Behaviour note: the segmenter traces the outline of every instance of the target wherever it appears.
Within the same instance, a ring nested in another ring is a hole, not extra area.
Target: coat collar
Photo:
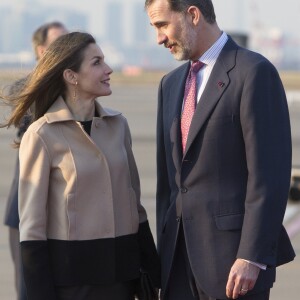
[[[51,106],[45,114],[45,116],[47,123],[51,123],[67,121],[75,121],[73,116],[65,102],[62,96],[59,96],[57,99]],[[99,115],[99,118],[113,117],[121,114],[120,112],[107,108],[103,108],[99,102],[99,100],[96,100],[95,103],[96,109]]]

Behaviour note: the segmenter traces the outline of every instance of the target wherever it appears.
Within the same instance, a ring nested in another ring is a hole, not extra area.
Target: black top
[[[88,135],[90,135],[91,131],[92,120],[87,120],[89,121],[80,121],[81,124]],[[95,115],[93,116],[98,117],[99,117],[99,115],[96,109],[95,111]]]
[[[88,135],[90,135],[91,131],[92,120],[87,120],[89,121],[80,121],[81,124]]]

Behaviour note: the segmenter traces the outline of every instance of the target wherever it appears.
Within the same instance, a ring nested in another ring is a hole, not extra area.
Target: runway
[[[133,149],[136,159],[141,179],[142,197],[142,202],[147,210],[152,230],[155,234],[155,172],[155,134],[157,87],[158,83],[133,85],[116,85],[112,82],[113,94],[109,97],[103,98],[102,102],[104,106],[110,107],[122,112],[127,119],[131,130],[133,142]],[[10,146],[14,136],[14,129],[0,129],[0,215],[3,216],[8,192],[11,181],[16,153]],[[298,257],[293,263],[283,266],[278,269],[277,282],[272,290],[271,297],[272,300],[282,300],[286,298],[295,299],[299,297],[298,291],[300,272],[300,260]],[[0,224],[0,300],[11,300],[15,299],[13,280],[12,264],[9,254],[7,235],[7,228]],[[300,95],[299,91],[292,91],[287,93],[289,101],[293,141],[293,165],[300,165],[300,100]],[[300,255],[300,203],[295,203],[289,202],[284,221],[288,231],[290,233],[297,254]],[[2,110],[1,115],[5,112],[0,108]]]

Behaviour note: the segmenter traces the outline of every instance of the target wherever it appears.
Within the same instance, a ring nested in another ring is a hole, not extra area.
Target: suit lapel
[[[195,111],[190,128],[187,142],[186,147],[186,154],[197,135],[200,130],[210,116],[215,107],[220,100],[222,95],[230,83],[230,79],[227,73],[233,68],[235,64],[236,48],[236,44],[229,38],[228,42],[225,45],[221,52],[213,69],[209,79]]]
[[[180,122],[184,92],[186,78],[190,67],[190,63],[188,62],[183,65],[181,70],[178,73],[176,78],[174,78],[172,87],[170,87],[169,104],[168,111],[169,109],[169,119],[171,120],[170,135],[170,139],[173,144],[172,155],[175,166],[178,171],[181,165],[182,155],[181,130],[180,132]]]

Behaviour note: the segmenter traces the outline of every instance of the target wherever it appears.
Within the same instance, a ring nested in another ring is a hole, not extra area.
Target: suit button
[[[181,187],[181,193],[187,193],[188,189],[185,187]]]
[[[180,217],[176,217],[176,221],[179,223],[181,218]]]

